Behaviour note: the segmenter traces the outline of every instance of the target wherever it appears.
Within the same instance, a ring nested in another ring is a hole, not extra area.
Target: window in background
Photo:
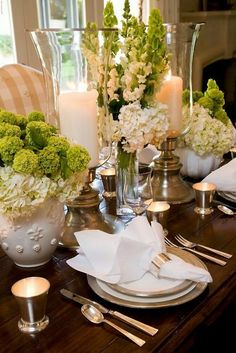
[[[41,28],[58,28],[56,29],[65,28],[74,28],[83,27],[85,20],[84,11],[85,13],[84,4],[84,0],[39,0],[39,8],[41,23]]]
[[[0,0],[0,54],[0,66],[16,62],[16,58],[12,31],[11,16],[9,2],[8,0]]]
[[[131,14],[136,17],[139,17],[139,12],[140,14],[139,7],[142,6],[142,19],[146,24],[147,20],[147,15],[149,12],[149,1],[135,0],[129,0],[130,4]],[[112,1],[115,13],[119,23],[119,27],[120,26],[123,12],[124,4],[124,0],[121,1],[113,0]],[[108,1],[109,0],[104,0],[104,7]]]

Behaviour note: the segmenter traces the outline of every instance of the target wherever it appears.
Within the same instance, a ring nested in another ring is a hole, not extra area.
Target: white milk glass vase
[[[33,267],[40,266],[48,262],[52,257],[56,249],[63,231],[63,228],[65,217],[63,204],[54,198],[45,200],[42,204],[38,205],[32,213],[27,216],[21,216],[14,218],[9,218],[1,214],[0,217],[0,243],[3,250],[14,262],[17,265],[21,267]]]

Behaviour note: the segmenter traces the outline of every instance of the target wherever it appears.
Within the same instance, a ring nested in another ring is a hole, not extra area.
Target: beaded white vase
[[[195,153],[192,149],[186,148],[178,148],[175,150],[176,156],[177,154],[180,158],[180,162],[182,163],[182,167],[180,171],[182,175],[190,177],[196,179],[200,179],[205,177],[214,170],[218,168],[222,160],[222,157],[219,157],[212,154],[208,154],[201,156]]]
[[[42,265],[48,262],[51,258],[59,242],[63,229],[65,217],[64,208],[62,203],[55,199],[49,199],[39,206],[35,212],[28,218],[19,217],[13,221],[11,221],[2,215],[0,215],[0,243],[3,250],[15,263],[17,265],[23,267],[34,267]]]

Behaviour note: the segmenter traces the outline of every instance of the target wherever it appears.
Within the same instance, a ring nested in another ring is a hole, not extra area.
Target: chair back
[[[42,72],[28,66],[20,64],[10,64],[4,66],[0,68],[0,108],[19,114],[26,115],[32,111],[40,111],[46,114],[46,92],[44,78]]]

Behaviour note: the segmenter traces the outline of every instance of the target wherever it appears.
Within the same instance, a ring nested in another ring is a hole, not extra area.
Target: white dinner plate
[[[94,292],[102,298],[112,303],[117,304],[123,306],[134,308],[157,308],[164,307],[173,306],[185,303],[197,297],[204,291],[207,286],[207,282],[191,282],[191,285],[187,288],[176,293],[169,294],[167,290],[166,295],[154,297],[142,297],[134,295],[127,295],[116,290],[110,287],[107,283],[97,279],[91,276],[87,276],[89,286],[91,287]],[[177,255],[185,261],[202,268],[207,269],[204,263],[194,255],[179,249],[173,249]],[[156,282],[158,281],[153,277]]]
[[[232,192],[227,192],[219,191],[216,193],[220,194],[218,195],[225,199],[232,202],[236,202],[236,193]]]
[[[110,284],[106,283],[107,286],[116,291],[128,295],[142,297],[156,297],[170,295],[178,293],[188,289],[190,287],[192,287],[193,282],[189,280],[182,280],[163,278],[156,279],[151,273],[147,272],[140,280],[119,284]],[[172,249],[168,247],[168,253],[169,257],[173,259],[178,257],[172,253]]]

